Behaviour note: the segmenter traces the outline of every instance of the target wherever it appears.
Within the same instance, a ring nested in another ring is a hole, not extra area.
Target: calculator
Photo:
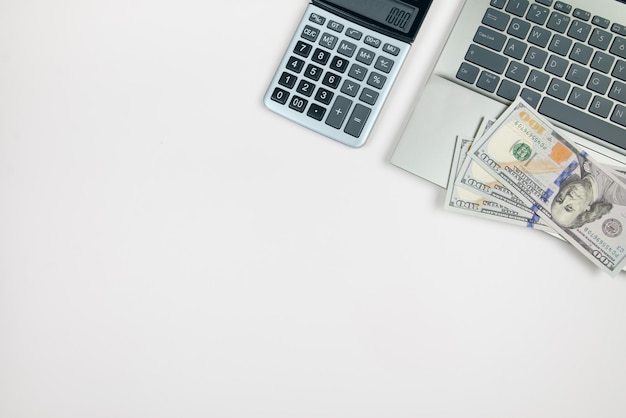
[[[367,139],[433,0],[312,0],[308,5],[291,41],[265,94],[264,103],[271,110],[314,131],[352,147],[362,147]]]

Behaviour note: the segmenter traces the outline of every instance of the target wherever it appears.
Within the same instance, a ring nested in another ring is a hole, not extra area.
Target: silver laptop
[[[600,162],[623,167],[626,162],[626,0],[571,0],[566,2],[549,0],[466,0],[462,10],[431,76],[419,97],[391,159],[392,164],[446,188],[456,135],[473,137],[483,118],[496,118],[515,97],[520,96],[563,129],[563,133],[586,150]]]

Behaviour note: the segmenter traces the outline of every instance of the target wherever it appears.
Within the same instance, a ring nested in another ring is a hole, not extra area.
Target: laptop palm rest
[[[451,162],[457,135],[473,138],[483,118],[496,118],[506,109],[506,105],[481,95],[467,88],[433,74],[426,85],[412,114],[391,159],[392,164],[445,188],[447,187]]]

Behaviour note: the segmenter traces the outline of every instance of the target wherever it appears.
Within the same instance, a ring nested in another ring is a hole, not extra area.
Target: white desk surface
[[[626,275],[610,278],[565,243],[546,234],[444,211],[443,190],[388,163],[414,98],[426,77],[457,1],[436,1],[372,136],[363,149],[352,149],[310,132],[266,110],[261,98],[307,1],[282,0],[223,2],[192,0],[62,0],[57,2],[4,0],[0,8],[0,416],[10,418],[135,418],[139,417],[284,418],[624,417],[626,406]]]

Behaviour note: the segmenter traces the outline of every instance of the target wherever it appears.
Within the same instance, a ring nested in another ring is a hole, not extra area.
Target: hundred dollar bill
[[[589,157],[587,153],[578,149],[557,132],[556,128],[521,99],[516,99],[486,134],[473,144],[468,156],[500,181],[528,206],[538,213],[542,220],[602,269],[613,276],[619,273],[626,263],[626,186],[617,178],[612,170],[603,167]]]
[[[454,178],[457,175],[459,163],[465,158],[473,140],[457,136],[457,140],[454,153],[449,183],[446,194],[446,209],[459,212],[470,215],[526,227],[542,229],[548,229],[546,225],[539,224],[539,217],[535,214],[529,211],[522,211],[517,208],[509,206],[501,202],[494,201],[479,194],[474,191],[455,184]]]

